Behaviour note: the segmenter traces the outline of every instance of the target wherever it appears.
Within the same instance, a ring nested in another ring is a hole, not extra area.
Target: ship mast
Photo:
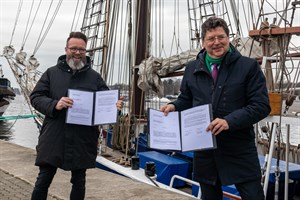
[[[138,70],[139,70],[137,66],[145,59],[149,57],[149,50],[148,46],[149,42],[150,22],[150,14],[151,0],[145,0],[141,1],[136,1],[136,17],[136,33],[135,44],[136,53],[134,66],[133,73],[133,82],[132,86],[133,90],[132,107],[132,113],[136,116],[143,116],[144,114],[144,94],[140,88],[139,88],[137,83],[138,79]]]

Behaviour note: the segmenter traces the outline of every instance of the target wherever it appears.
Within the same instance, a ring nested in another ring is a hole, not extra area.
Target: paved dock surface
[[[85,200],[154,200],[152,199],[159,200],[190,200],[194,198],[172,192],[149,185],[135,181],[125,177],[121,176],[96,168],[87,170],[86,196]],[[35,150],[0,140],[0,200],[26,200],[30,199],[33,188],[38,172],[38,167],[34,166],[35,156]],[[71,175],[69,171],[58,170],[56,175],[49,189],[48,200],[68,200],[71,188],[70,179]]]

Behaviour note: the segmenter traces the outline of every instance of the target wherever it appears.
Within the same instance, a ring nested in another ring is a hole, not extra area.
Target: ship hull
[[[2,116],[8,107],[11,102],[11,100],[13,100],[16,95],[13,88],[10,85],[10,81],[6,78],[0,78],[0,116]]]

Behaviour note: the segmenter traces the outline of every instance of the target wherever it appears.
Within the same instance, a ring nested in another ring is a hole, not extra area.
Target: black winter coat
[[[47,164],[66,170],[70,170],[94,168],[96,163],[98,137],[99,133],[96,127],[70,124],[65,123],[67,108],[59,111],[55,109],[55,106],[62,96],[68,96],[67,93],[68,89],[76,89],[88,91],[94,91],[107,90],[109,89],[104,81],[99,74],[91,68],[89,56],[87,59],[87,64],[80,70],[73,74],[72,70],[66,62],[66,55],[59,57],[57,65],[47,69],[39,80],[30,96],[31,103],[34,108],[46,116],[45,117],[40,133],[37,147],[36,148],[37,153],[36,164],[37,166],[41,166]]]
[[[176,101],[173,102],[177,110],[180,111],[196,106],[206,104],[212,104],[214,118],[223,118],[229,123],[229,130],[222,132],[216,136],[217,144],[217,149],[200,151],[194,152],[193,175],[196,181],[209,184],[216,184],[218,174],[223,185],[228,185],[261,178],[261,174],[257,151],[255,144],[255,135],[253,125],[268,115],[270,111],[269,101],[266,86],[265,78],[258,64],[255,60],[242,56],[235,48],[231,46],[232,51],[227,53],[220,66],[217,80],[215,84],[212,77],[205,64],[205,48],[199,53],[196,60],[188,64],[185,71],[181,86],[181,93]]]

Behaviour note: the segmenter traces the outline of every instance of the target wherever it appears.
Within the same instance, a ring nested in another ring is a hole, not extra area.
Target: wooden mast
[[[148,43],[149,43],[150,17],[150,11],[149,7],[151,2],[151,0],[144,0],[140,1],[137,1],[137,7],[136,14],[137,18],[136,23],[136,45],[135,50],[136,48],[135,66],[137,66],[146,58],[149,56]],[[138,69],[139,68],[135,67],[133,71],[133,99],[132,114],[136,116],[142,115],[143,117],[144,113],[144,96],[142,90],[137,86],[138,76]]]
[[[110,27],[109,26],[109,17],[110,5],[110,1],[107,1],[106,6],[106,12],[105,10],[106,15],[105,20],[106,21],[105,30],[106,30],[104,34],[103,51],[103,61],[102,65],[101,72],[103,79],[107,81],[107,59],[108,43],[108,31]]]

